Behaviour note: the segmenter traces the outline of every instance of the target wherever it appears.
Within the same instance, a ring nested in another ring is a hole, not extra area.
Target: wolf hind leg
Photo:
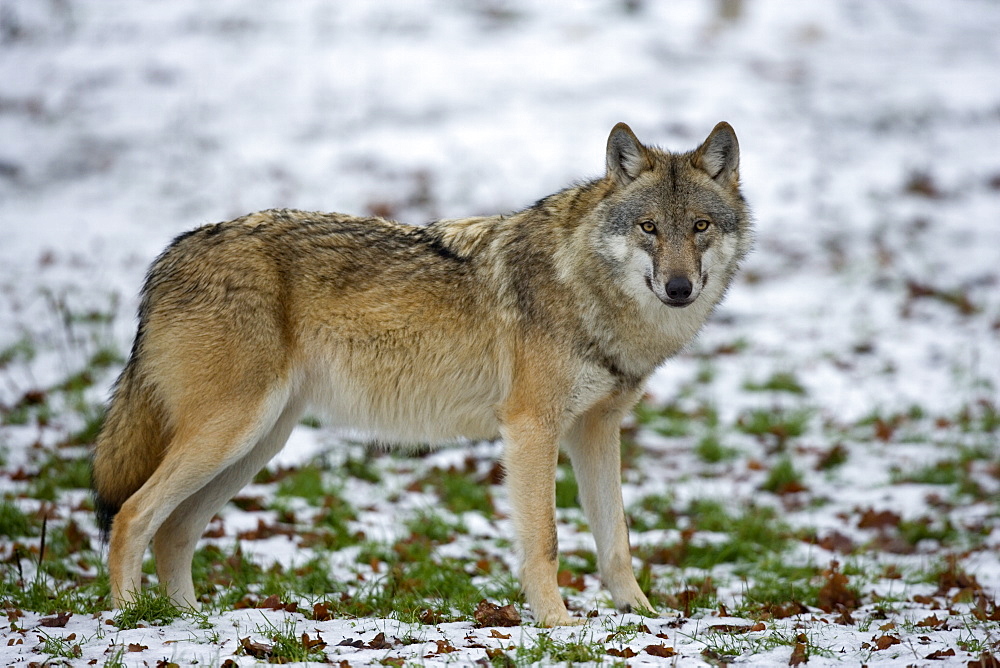
[[[181,504],[207,485],[229,467],[244,458],[254,450],[261,438],[273,429],[287,402],[286,396],[272,396],[249,408],[246,402],[233,402],[225,413],[188,415],[183,423],[178,426],[161,462],[143,486],[124,503],[113,523],[109,554],[109,565],[113,606],[117,608],[133,601],[141,590],[141,569],[144,553],[154,535]]]
[[[269,432],[241,459],[232,464],[204,486],[177,506],[156,532],[153,541],[153,552],[159,581],[175,604],[184,607],[197,607],[192,574],[192,562],[197,543],[209,521],[221,507],[251,481],[254,477],[285,444],[302,411],[300,402],[292,402],[287,406]]]

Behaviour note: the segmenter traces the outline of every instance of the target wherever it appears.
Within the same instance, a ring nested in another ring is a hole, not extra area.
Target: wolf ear
[[[607,172],[618,184],[624,186],[636,179],[644,171],[651,168],[645,149],[626,123],[618,123],[612,130],[607,143],[607,152],[606,156]]]
[[[734,130],[727,122],[720,122],[715,127],[712,132],[702,145],[693,152],[692,163],[706,172],[715,180],[724,185],[734,185],[738,180],[739,156],[739,144]]]

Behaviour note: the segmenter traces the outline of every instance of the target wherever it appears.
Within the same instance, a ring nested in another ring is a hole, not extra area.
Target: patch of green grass
[[[514,655],[504,654],[500,665],[526,666],[531,665],[550,665],[558,663],[566,663],[570,665],[577,663],[602,663],[608,657],[603,643],[598,641],[592,636],[588,639],[585,631],[564,640],[553,637],[551,633],[540,633],[530,644],[523,644],[514,650]],[[493,664],[498,666],[498,661],[494,658]]]
[[[237,543],[228,555],[214,545],[206,545],[197,549],[194,555],[192,569],[196,592],[202,600],[207,600],[220,609],[229,608],[249,594],[258,590],[259,585],[264,579],[264,570],[245,556]]]
[[[722,504],[713,500],[704,499],[695,501],[680,515],[689,517],[689,528],[683,532],[680,542],[666,546],[644,546],[636,552],[652,563],[665,563],[684,568],[710,569],[722,563],[752,564],[785,550],[791,539],[791,530],[778,520],[775,512],[772,508],[752,506],[737,514],[730,513]],[[723,541],[704,541],[698,539],[698,532],[710,532],[726,535]]]
[[[320,428],[323,425],[320,419],[312,415],[305,415],[299,420],[299,424],[306,427],[316,429]]]
[[[343,464],[342,469],[347,476],[353,477],[374,484],[380,484],[383,477],[374,464],[374,458],[367,455],[359,458],[348,457]]]
[[[193,562],[193,577],[200,600],[205,601],[212,609],[225,610],[274,595],[278,596],[282,602],[304,605],[336,592],[345,591],[346,585],[333,577],[327,557],[321,552],[304,563],[287,568],[279,564],[273,564],[265,569],[248,559],[238,545],[228,555],[215,546],[207,545],[197,550]]]
[[[635,530],[640,532],[660,529],[665,530],[677,528],[677,521],[678,515],[674,508],[674,499],[667,495],[654,494],[644,497],[636,504],[628,509],[626,513],[631,527]]]
[[[33,419],[41,425],[47,424],[55,417],[55,411],[50,402],[51,397],[48,393],[38,390],[31,390],[26,392],[13,405],[0,407],[0,416],[4,425],[19,426],[27,425]]]
[[[408,623],[430,623],[469,620],[478,602],[484,598],[499,600],[501,604],[510,602],[509,597],[517,590],[503,580],[491,579],[490,584],[481,588],[474,585],[466,569],[473,564],[452,558],[439,558],[426,551],[422,558],[414,560],[401,559],[391,564],[381,573],[367,580],[350,593],[325,602],[330,612],[338,616],[355,617],[392,617]]]
[[[716,367],[707,359],[704,358],[699,361],[697,373],[695,377],[695,382],[702,385],[709,385],[714,381],[716,374]]]
[[[962,449],[959,459],[944,460],[907,472],[893,470],[890,478],[893,484],[912,483],[948,486],[955,486],[954,492],[960,496],[969,496],[975,498],[988,498],[989,496],[970,473],[971,463],[977,458],[980,453],[971,449]]]
[[[17,506],[8,500],[4,500],[0,502],[0,534],[9,538],[13,538],[36,535],[37,531],[33,523],[25,513]]]
[[[779,520],[777,511],[770,507],[750,506],[741,513],[734,516],[726,513],[708,513],[699,509],[706,505],[705,500],[693,505],[693,511],[705,515],[696,517],[695,524],[699,529],[727,533],[733,542],[753,544],[761,556],[781,552],[787,547],[791,539],[791,532],[788,526]]]
[[[13,543],[13,555],[0,566],[0,600],[15,607],[47,614],[60,612],[91,613],[100,608],[109,595],[108,579],[103,575],[95,577],[84,572],[94,569],[103,574],[104,564],[100,555],[91,549],[89,538],[72,521],[63,527],[54,527],[50,523],[46,528],[44,560],[38,565],[38,555],[19,543]],[[37,521],[29,517],[27,531],[30,536],[39,534]],[[27,580],[24,574],[25,566],[32,563],[38,567],[34,576]],[[24,530],[19,518],[15,516],[12,526],[17,525]]]
[[[664,436],[671,437],[681,437],[690,434],[693,416],[683,410],[677,404],[670,404],[659,407],[654,407],[645,402],[641,402],[633,409],[638,423]]]
[[[142,622],[146,622],[159,625],[168,625],[182,616],[183,611],[174,604],[164,593],[151,589],[146,589],[138,594],[132,603],[123,604],[118,614],[114,619],[115,625],[122,629],[136,628]]]
[[[72,639],[47,634],[44,630],[36,629],[37,636],[40,641],[38,651],[53,657],[69,659],[74,659],[82,656],[82,650],[76,638]]]
[[[980,461],[991,462],[997,459],[1000,454],[1000,446],[996,443],[991,441],[989,444],[967,445],[959,446],[958,461],[963,468],[974,462]]]
[[[911,545],[915,545],[924,540],[934,540],[943,545],[954,545],[959,537],[959,532],[946,516],[939,522],[935,522],[927,517],[913,520],[901,520],[897,527],[901,537]]]
[[[296,470],[281,480],[276,491],[276,497],[297,497],[305,500],[312,505],[319,505],[324,498],[333,491],[325,483],[323,479],[323,472],[317,466],[309,465]]]
[[[792,565],[779,558],[770,557],[754,564],[752,568],[737,568],[736,574],[751,580],[741,599],[738,612],[756,618],[761,610],[770,610],[774,607],[796,602],[815,606],[821,585],[818,578],[822,570],[814,565],[800,566]]]
[[[423,537],[434,543],[447,543],[452,542],[457,534],[467,533],[468,529],[460,521],[451,523],[429,509],[420,511],[416,516],[411,518],[404,523],[410,534]]]
[[[960,414],[958,418],[958,423],[963,430],[969,432],[982,432],[991,433],[1000,429],[1000,408],[993,402],[983,399],[978,402],[973,406],[966,407]]]
[[[766,491],[779,494],[803,490],[802,475],[795,467],[790,457],[782,456],[770,470],[766,479],[762,484],[761,488]]]
[[[0,582],[0,599],[19,609],[31,610],[44,615],[67,611],[80,614],[89,614],[101,606],[108,593],[106,582],[102,585],[101,581],[87,582],[82,580],[57,582],[46,576],[38,577],[27,583],[18,578],[16,567],[4,565],[4,578]]]
[[[15,362],[27,364],[34,360],[37,354],[37,347],[32,339],[28,336],[24,336],[14,343],[0,350],[0,370]]]
[[[685,578],[675,582],[657,583],[655,587],[651,586],[651,572],[648,565],[644,565],[637,577],[640,586],[650,599],[653,604],[661,608],[665,607],[682,611],[688,617],[694,610],[716,609],[718,605],[717,589],[711,577],[695,578]]]
[[[736,423],[736,428],[741,432],[760,437],[770,437],[776,440],[779,446],[784,444],[787,440],[803,435],[812,416],[812,411],[804,408],[789,410],[778,408],[771,409],[752,409],[740,415]]]
[[[753,632],[732,632],[728,630],[717,630],[710,628],[698,637],[707,645],[702,654],[707,660],[728,664],[740,658],[769,652],[780,647],[794,648],[798,646],[805,661],[814,656],[829,658],[836,656],[836,652],[831,648],[817,644],[814,634],[809,632],[785,631],[775,629]]]
[[[314,527],[321,535],[323,539],[321,543],[326,549],[337,550],[357,543],[357,537],[350,529],[349,522],[356,519],[356,513],[349,503],[339,495],[331,494],[324,499],[323,508],[314,521]]]
[[[731,460],[739,455],[739,450],[723,446],[717,433],[713,431],[700,439],[695,447],[695,454],[703,461],[707,463],[717,463],[722,461]]]
[[[104,668],[128,668],[128,667],[124,659],[126,649],[124,645],[119,645],[113,652],[108,654],[104,660],[103,664]]]
[[[593,551],[587,550],[577,550],[577,551],[566,553],[560,553],[559,558],[559,571],[568,571],[576,575],[589,574],[593,574],[597,572],[597,555]]]
[[[285,568],[275,563],[265,570],[259,585],[252,587],[262,597],[277,595],[282,601],[299,603],[314,601],[333,592],[344,590],[344,585],[335,579],[331,574],[328,561],[320,554],[299,566]]]
[[[55,501],[60,490],[73,489],[90,489],[90,463],[87,457],[64,458],[53,452],[40,465],[38,474],[31,483],[29,490],[29,495],[37,499]]]
[[[937,485],[950,485],[959,483],[963,475],[963,471],[959,463],[954,460],[944,460],[907,473],[895,472],[890,476],[893,484],[906,483],[913,483]]]
[[[743,386],[744,390],[755,392],[783,392],[798,395],[804,395],[807,393],[805,388],[793,373],[789,372],[777,372],[763,382],[746,381]]]
[[[472,475],[462,471],[435,469],[423,480],[433,487],[447,509],[456,514],[471,511],[480,513],[489,518],[494,517],[495,511],[490,487],[474,479]]]
[[[265,618],[263,624],[257,626],[256,633],[270,639],[272,643],[266,653],[266,657],[269,663],[285,663],[310,662],[327,663],[327,656],[322,650],[326,645],[317,639],[311,639],[306,632],[299,635],[296,620],[287,618],[276,624]],[[258,655],[257,658],[266,658]]]
[[[840,443],[834,445],[828,450],[823,453],[816,465],[817,470],[825,471],[829,471],[842,465],[849,459],[849,451]]]
[[[579,491],[577,482],[573,469],[569,466],[560,466],[557,471],[556,484],[556,508],[572,508],[579,507],[578,498]]]

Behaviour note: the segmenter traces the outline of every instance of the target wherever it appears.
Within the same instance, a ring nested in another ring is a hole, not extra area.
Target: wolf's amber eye
[[[656,225],[651,221],[647,220],[640,223],[641,229],[645,232],[651,234],[656,233]]]
[[[703,232],[707,230],[710,225],[709,221],[705,220],[699,220],[694,223],[694,230],[697,232]]]

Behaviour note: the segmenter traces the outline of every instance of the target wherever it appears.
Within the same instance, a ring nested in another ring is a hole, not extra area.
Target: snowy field
[[[670,664],[996,666],[1000,653],[1000,45],[1000,4],[990,0],[859,2],[584,0],[558,3],[521,0],[255,1],[0,0],[0,606],[0,665],[244,665],[281,658],[348,665]],[[549,630],[535,627],[513,584],[508,503],[494,466],[502,445],[485,443],[408,456],[372,452],[311,422],[297,427],[287,450],[210,525],[198,557],[205,612],[129,623],[108,610],[103,555],[86,492],[86,456],[104,401],[134,334],[136,297],[145,268],[172,237],[192,227],[274,207],[380,214],[408,222],[517,210],[576,180],[602,174],[606,136],[616,122],[627,121],[642,140],[678,151],[695,147],[719,120],[729,120],[740,137],[744,191],[755,213],[758,243],[726,301],[692,347],[655,374],[640,410],[625,426],[625,492],[637,570],[663,618],[614,613],[593,569],[593,544],[576,503],[569,467],[561,467],[559,525],[563,594],[585,627]],[[472,610],[480,598],[516,607],[523,625],[480,629]]]

